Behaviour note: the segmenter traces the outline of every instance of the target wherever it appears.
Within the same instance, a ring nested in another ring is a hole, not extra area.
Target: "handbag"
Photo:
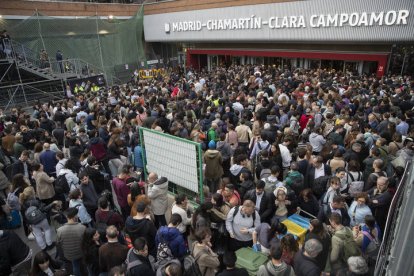
[[[222,236],[228,236],[229,234],[226,228],[225,222],[222,222],[218,224],[218,229],[217,229],[219,234]]]

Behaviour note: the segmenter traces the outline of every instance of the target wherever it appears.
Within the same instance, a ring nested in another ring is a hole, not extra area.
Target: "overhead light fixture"
[[[108,18],[109,20],[113,20],[114,16],[113,15],[109,15]]]
[[[2,15],[0,15],[0,18],[2,18]]]

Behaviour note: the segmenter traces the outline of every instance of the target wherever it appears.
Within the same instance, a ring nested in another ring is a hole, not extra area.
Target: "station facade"
[[[381,77],[390,67],[390,56],[397,43],[414,43],[414,1],[408,0],[389,1],[385,0],[350,1],[334,0],[329,1],[319,0],[306,0],[205,9],[144,15],[144,33],[146,42],[165,46],[170,45],[183,50],[179,53],[187,65],[197,69],[206,68],[210,69],[215,66],[237,64],[259,64],[272,65],[279,68],[303,68],[307,69],[324,68],[370,74],[375,73]]]

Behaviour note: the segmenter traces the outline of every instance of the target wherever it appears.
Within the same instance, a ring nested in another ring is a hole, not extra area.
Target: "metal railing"
[[[65,95],[64,86],[63,80],[45,80],[43,81],[39,81],[27,83],[23,83],[12,85],[4,86],[0,87],[0,105],[5,111],[13,107],[20,106],[31,106],[38,101],[42,102],[46,102],[52,100],[59,100],[63,99]]]
[[[101,74],[105,74],[103,70],[96,66],[86,62],[80,59],[67,59],[60,61],[55,60],[50,62],[49,67],[52,74],[63,77],[67,76],[86,77],[93,76]]]
[[[41,75],[48,77],[56,77],[65,79],[72,77],[87,77],[106,73],[102,69],[81,59],[67,59],[60,61],[49,57],[41,61],[40,54],[32,50],[19,42],[12,40],[6,42],[11,44],[12,50],[11,55],[7,58],[16,60],[19,66],[34,69]]]

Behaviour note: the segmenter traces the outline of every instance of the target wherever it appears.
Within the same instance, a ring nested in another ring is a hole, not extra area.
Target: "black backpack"
[[[96,224],[96,229],[100,235],[100,236],[102,240],[106,235],[106,228],[108,227],[108,223],[112,217],[114,213],[115,212],[109,211],[109,213],[107,219],[104,221],[97,221]]]
[[[268,145],[264,148],[263,149],[260,143],[260,141],[257,142],[257,143],[259,150],[259,151],[260,152],[256,153],[255,160],[255,164],[260,164],[258,163],[262,160],[261,159],[263,152],[268,152],[271,145],[269,142]]]
[[[70,188],[68,182],[66,178],[66,174],[61,175],[57,176],[57,178],[55,182],[55,190],[56,194],[60,195],[63,194],[68,194],[70,190]]]
[[[311,188],[314,194],[317,198],[320,198],[327,190],[327,184],[329,180],[332,177],[328,176],[321,176],[314,180],[313,184]]]

